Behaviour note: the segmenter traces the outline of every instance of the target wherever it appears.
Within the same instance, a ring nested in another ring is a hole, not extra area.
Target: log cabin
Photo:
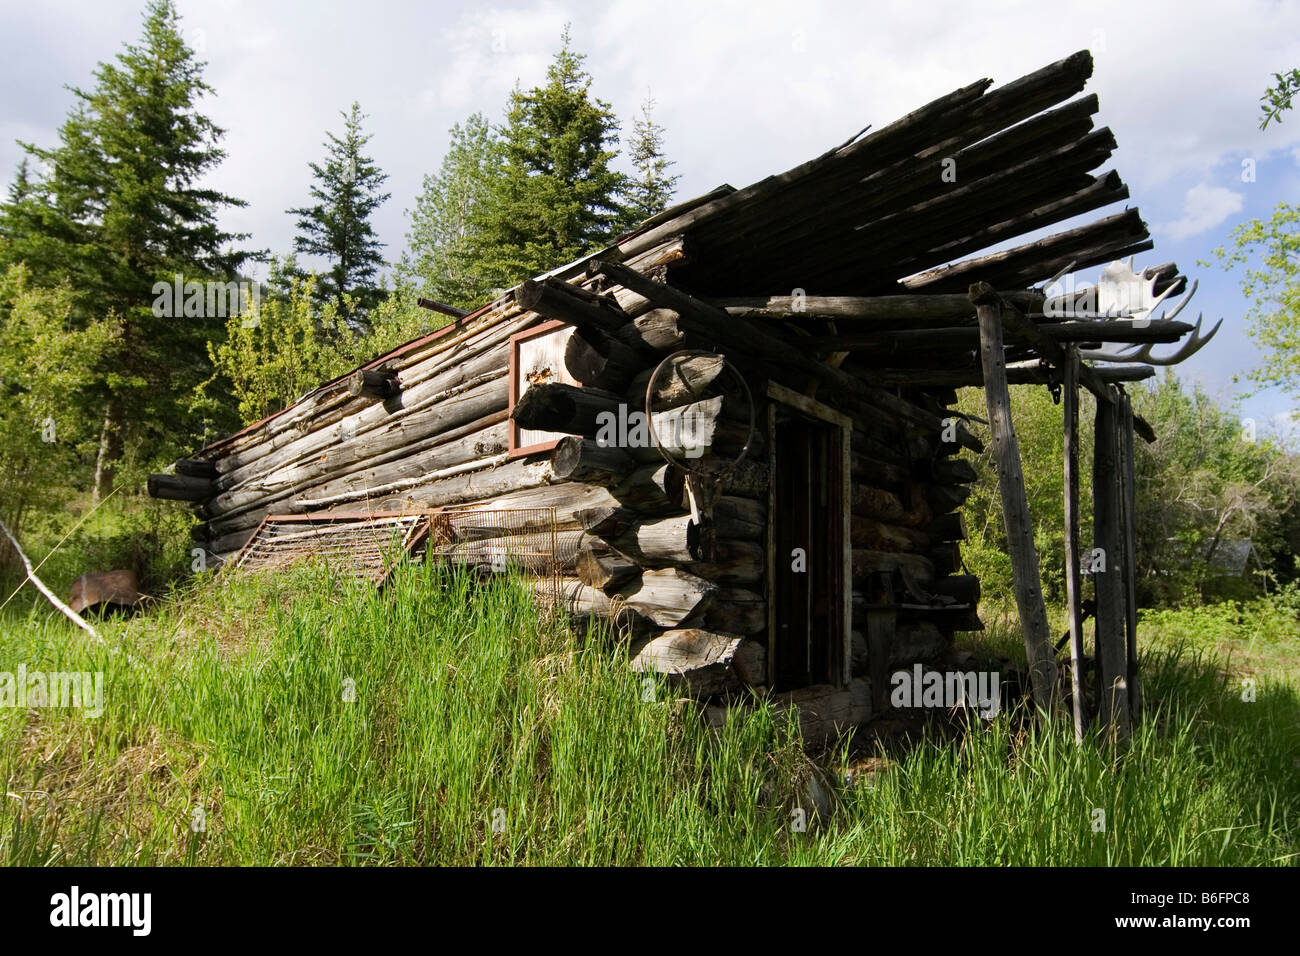
[[[1095,127],[1098,97],[1084,94],[1093,61],[1085,50],[1000,87],[984,78],[747,189],[725,186],[659,214],[605,248],[529,280],[442,328],[314,390],[287,409],[207,446],[150,481],[151,495],[191,502],[199,522],[194,535],[211,562],[244,563],[329,526],[342,547],[380,519],[409,546],[422,542],[404,516],[437,515],[447,528],[476,514],[525,516],[488,521],[457,545],[460,554],[508,553],[548,515],[550,548],[534,569],[575,619],[611,618],[626,630],[633,668],[670,674],[696,696],[716,700],[758,689],[802,707],[806,735],[830,734],[885,711],[892,670],[946,659],[955,632],[979,628],[980,581],[962,570],[960,508],[977,474],[962,452],[982,448],[955,408],[957,386],[984,387],[1034,698],[1044,708],[1072,699],[1078,733],[1093,716],[1122,733],[1139,708],[1133,580],[1133,438],[1136,419],[1123,388],[1204,344],[1198,327],[1150,312],[1188,284],[1172,263],[1133,272],[1130,258],[1153,247],[1136,207],[1087,217],[1130,196],[1117,171],[1100,169],[1117,146],[1110,129]],[[1066,555],[1070,601],[1069,680],[1062,679],[1038,584],[1038,562],[1008,399],[1009,384],[1041,384],[1064,393],[1066,408]],[[1079,388],[1097,397],[1093,511],[1105,570],[1088,576],[1096,592],[1095,703],[1084,702],[1078,434]],[[1129,306],[1084,301],[1068,282],[1076,273],[1105,264],[1142,292]],[[1173,358],[1152,359],[1150,348],[1191,334]]]

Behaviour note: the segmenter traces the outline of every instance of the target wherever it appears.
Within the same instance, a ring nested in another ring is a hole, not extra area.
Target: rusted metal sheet
[[[138,581],[134,572],[128,569],[106,572],[93,572],[82,575],[72,583],[69,605],[74,612],[81,613],[86,610],[118,608],[127,609],[136,607],[144,598],[138,591]]]

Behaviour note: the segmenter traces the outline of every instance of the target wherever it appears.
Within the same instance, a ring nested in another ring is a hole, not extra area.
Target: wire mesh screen
[[[234,560],[235,567],[251,570],[277,570],[308,559],[319,559],[381,585],[396,565],[422,541],[429,526],[429,517],[421,514],[397,515],[325,514],[321,515],[273,515],[267,517]]]
[[[560,600],[562,576],[575,567],[582,533],[557,531],[555,508],[527,509],[467,510],[448,509],[432,513],[427,553],[428,559],[467,566],[482,574],[524,573],[536,579],[535,590],[545,603],[553,607]]]

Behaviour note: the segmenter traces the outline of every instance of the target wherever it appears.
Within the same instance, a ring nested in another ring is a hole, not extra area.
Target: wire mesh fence
[[[430,514],[431,527],[426,550],[427,559],[467,567],[481,574],[523,573],[535,579],[535,590],[545,603],[553,607],[561,600],[561,582],[565,572],[575,568],[582,532],[562,532],[557,530],[556,508],[519,509],[444,509]]]

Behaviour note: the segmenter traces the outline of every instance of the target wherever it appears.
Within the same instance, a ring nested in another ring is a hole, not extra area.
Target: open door
[[[850,421],[846,416],[790,390],[774,385],[769,387],[769,444],[771,471],[768,518],[768,655],[770,680],[777,691],[818,684],[845,685],[850,677],[851,587],[849,452]]]

